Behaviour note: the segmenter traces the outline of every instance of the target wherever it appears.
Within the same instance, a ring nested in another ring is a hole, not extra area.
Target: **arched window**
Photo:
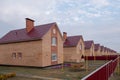
[[[56,34],[56,29],[53,29],[53,34]]]
[[[82,45],[81,43],[79,47],[80,49],[81,51],[82,49]]]

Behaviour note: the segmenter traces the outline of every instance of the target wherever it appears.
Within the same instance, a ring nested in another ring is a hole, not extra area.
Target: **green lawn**
[[[89,68],[87,72],[86,70],[72,71],[71,72],[70,67],[66,67],[62,70],[63,69],[50,69],[44,68],[46,69],[36,68],[22,67],[14,67],[0,66],[0,72],[4,72],[7,73],[12,72],[16,72],[17,74],[30,75],[35,75],[43,77],[47,77],[56,78],[68,80],[79,80],[83,77],[95,70],[97,68],[106,63],[106,61],[94,61],[96,62],[92,61],[87,62],[89,63]],[[16,76],[18,77],[11,78],[7,80],[41,80],[39,79],[34,79],[22,77]]]

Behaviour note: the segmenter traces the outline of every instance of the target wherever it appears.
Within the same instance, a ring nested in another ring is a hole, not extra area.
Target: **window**
[[[82,50],[82,44],[80,44],[80,50]]]
[[[18,54],[18,58],[21,59],[22,59],[22,53],[19,52]]]
[[[12,53],[12,58],[15,59],[16,57],[16,53]]]
[[[56,34],[56,29],[53,29],[53,34]]]
[[[52,40],[52,46],[56,46],[57,41],[55,37],[53,37]]]
[[[52,61],[57,61],[57,54],[56,53],[52,53],[52,58],[51,56]]]

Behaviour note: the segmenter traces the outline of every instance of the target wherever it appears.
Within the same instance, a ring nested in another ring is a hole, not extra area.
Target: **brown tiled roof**
[[[116,53],[117,52],[109,48],[109,51],[112,52]]]
[[[70,47],[77,46],[77,45],[81,38],[82,39],[83,39],[81,35],[77,36],[68,36],[64,43],[64,47]]]
[[[85,49],[90,49],[92,45],[93,44],[94,44],[93,40],[89,40],[91,41],[84,41]]]
[[[31,32],[27,33],[26,30],[26,28],[23,29],[13,30],[9,32],[4,36],[0,39],[0,42],[1,44],[6,43],[18,42],[27,41],[35,40],[42,39],[42,38],[48,31],[53,25],[56,25],[56,23],[50,23],[48,24],[47,24],[36,26],[34,28]]]
[[[100,46],[100,44],[94,44],[94,47],[95,51],[99,50]]]

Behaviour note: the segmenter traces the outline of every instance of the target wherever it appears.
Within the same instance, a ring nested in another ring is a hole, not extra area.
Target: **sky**
[[[0,38],[2,37],[11,30],[25,28],[25,18],[30,18],[34,20],[35,20],[35,25],[40,25],[49,23],[56,22],[58,26],[61,31],[61,33],[63,32],[67,32],[68,36],[81,35],[83,36],[84,40],[84,41],[89,40],[94,40],[94,43],[99,43],[99,44],[117,51],[118,52],[120,52],[120,0],[0,0]]]

